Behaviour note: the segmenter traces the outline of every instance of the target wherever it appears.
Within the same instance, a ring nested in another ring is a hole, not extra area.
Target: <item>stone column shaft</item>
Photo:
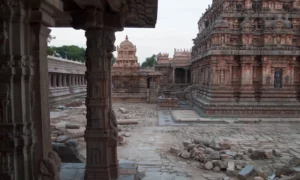
[[[185,69],[185,84],[187,84],[187,69]]]
[[[57,87],[57,74],[53,74],[52,77],[53,75],[53,87]]]
[[[62,87],[63,85],[63,81],[62,74],[59,74],[58,77],[59,83],[59,87]]]
[[[118,167],[116,143],[117,141],[117,127],[116,122],[111,121],[113,115],[111,107],[111,64],[112,52],[114,48],[115,35],[113,30],[103,29],[91,28],[86,30],[87,45],[86,54],[86,61],[87,71],[86,75],[87,81],[87,98],[86,102],[87,108],[87,124],[85,138],[87,145],[87,162],[85,174],[85,180],[104,179],[116,179],[118,176]]]
[[[172,78],[173,82],[174,85],[176,83],[175,78],[175,70],[177,69],[173,68],[172,75],[173,80]]]
[[[1,16],[0,21],[1,26],[0,61],[0,133],[0,179],[15,180],[40,180],[59,179],[59,175],[58,170],[60,165],[60,161],[56,154],[52,152],[50,137],[50,126],[48,101],[49,83],[48,65],[46,60],[47,40],[50,30],[45,25],[49,25],[42,17],[46,16],[48,20],[54,22],[50,15],[38,8],[31,9],[31,3],[28,1],[25,6],[23,1],[0,1],[0,12]],[[34,2],[39,5],[39,0]]]
[[[49,88],[53,87],[52,86],[52,85],[51,82],[52,84],[51,75],[53,74],[49,73],[48,74]]]

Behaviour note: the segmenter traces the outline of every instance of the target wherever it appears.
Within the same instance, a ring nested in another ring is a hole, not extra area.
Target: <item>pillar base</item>
[[[109,167],[104,167],[100,169],[98,168],[94,168],[88,167],[90,168],[86,168],[84,179],[87,180],[97,180],[95,179],[103,180],[101,179],[105,180],[109,180],[111,179],[110,174]]]

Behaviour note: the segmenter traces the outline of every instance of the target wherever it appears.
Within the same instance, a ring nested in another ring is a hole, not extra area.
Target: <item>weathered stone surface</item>
[[[190,142],[188,141],[183,141],[182,143],[184,147],[188,147],[190,144]]]
[[[273,156],[277,157],[281,157],[282,156],[282,152],[278,149],[276,149],[272,150],[272,152]]]
[[[210,158],[208,159],[215,160],[220,160],[220,153],[218,151],[214,151],[210,153],[208,157]]]
[[[181,157],[185,159],[189,159],[191,156],[191,155],[188,151],[184,151],[181,153]]]
[[[181,151],[180,148],[174,147],[170,147],[170,153],[171,153],[177,156]]]
[[[61,143],[65,142],[70,139],[71,139],[71,137],[67,135],[64,135],[57,137],[55,141],[59,143]]]
[[[132,134],[128,132],[123,135],[126,137],[130,137],[131,135]]]
[[[221,154],[220,156],[221,160],[225,160],[229,158],[230,157],[226,154]]]
[[[235,162],[233,161],[228,161],[228,163],[226,173],[227,175],[233,177],[231,176],[236,176],[235,169]]]
[[[220,167],[216,166],[218,167],[214,167],[213,170],[213,171],[218,172],[221,170]]]
[[[124,114],[130,113],[124,108],[119,108],[119,111]]]
[[[214,151],[214,150],[210,148],[206,148],[205,150],[205,154],[210,154],[216,151]]]
[[[272,151],[266,151],[265,154],[265,158],[268,159],[272,159],[274,157]]]
[[[251,159],[256,160],[265,159],[266,158],[265,151],[263,150],[254,150],[254,151],[250,156]]]
[[[223,141],[219,143],[219,146],[224,150],[229,150],[231,147],[231,142],[229,141]]]
[[[256,175],[262,177],[263,179],[267,179],[268,175],[267,177],[267,173],[260,168],[256,166],[255,166],[254,170],[255,170]]]
[[[239,172],[238,177],[240,180],[244,180],[251,175],[254,171],[254,166],[250,165],[246,165],[245,168],[244,168]]]
[[[205,154],[200,154],[199,157],[199,161],[201,162],[205,162],[206,156]]]
[[[80,126],[75,124],[66,124],[66,129],[80,129]]]
[[[210,161],[206,163],[205,164],[205,169],[210,170],[214,169],[212,168],[214,167],[212,162]]]
[[[257,176],[253,178],[255,179],[253,180],[263,180],[265,179],[259,176]]]
[[[194,143],[198,144],[202,144],[206,146],[209,146],[211,142],[211,140],[207,138],[200,137],[196,137],[195,139],[194,137]]]
[[[84,159],[79,153],[76,147],[73,146],[71,142],[69,145],[67,145],[63,143],[52,143],[52,148],[59,156],[61,160],[61,162],[70,163],[81,163],[85,161]]]

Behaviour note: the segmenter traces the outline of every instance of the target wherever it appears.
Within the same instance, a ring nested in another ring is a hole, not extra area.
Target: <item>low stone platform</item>
[[[226,117],[222,118],[211,117],[203,117],[196,113],[196,111],[192,110],[181,110],[163,109],[159,109],[158,112],[158,125],[161,126],[188,126],[192,124],[270,124],[268,123],[275,124],[286,124],[295,123],[299,124],[300,123],[300,119],[298,118],[259,118],[255,117],[249,118],[230,118]]]
[[[60,178],[60,180],[84,180],[85,166],[87,165],[84,163],[63,163],[61,167]],[[137,172],[138,167],[136,163],[129,161],[120,161],[120,166],[119,164],[120,171],[120,175],[118,179],[119,180],[137,180],[137,176],[138,170]]]

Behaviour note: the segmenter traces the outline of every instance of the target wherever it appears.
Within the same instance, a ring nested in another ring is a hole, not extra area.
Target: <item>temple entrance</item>
[[[274,73],[274,88],[282,88],[282,78],[283,70],[281,69],[276,69]]]

